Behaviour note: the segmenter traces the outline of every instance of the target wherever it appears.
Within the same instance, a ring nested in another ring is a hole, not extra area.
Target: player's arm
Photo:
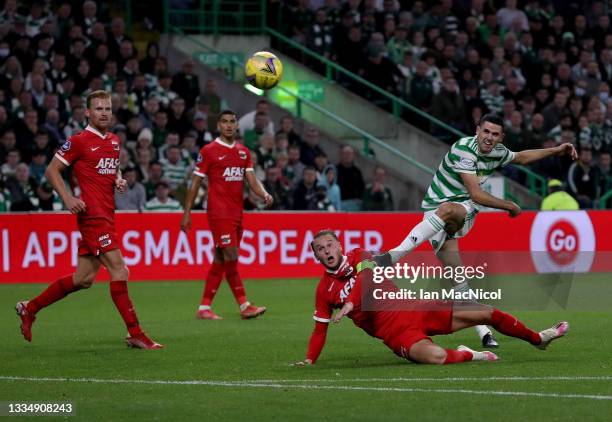
[[[254,193],[264,200],[266,206],[268,207],[272,205],[273,199],[271,195],[266,191],[261,182],[257,178],[253,169],[251,168],[247,168],[245,173],[249,187]]]
[[[512,218],[520,214],[521,208],[516,203],[498,198],[484,191],[480,186],[479,179],[475,174],[465,173],[460,173],[464,185],[469,194],[471,199],[476,203],[484,206],[508,211],[508,212]]]
[[[369,256],[356,265],[356,269],[357,275],[355,283],[350,293],[345,300],[344,305],[334,316],[332,320],[335,323],[339,323],[342,318],[348,314],[355,308],[361,308],[363,283],[367,281],[369,287],[370,282],[373,278],[373,269],[377,266],[373,258]]]
[[[513,164],[526,165],[539,160],[552,156],[570,155],[573,161],[577,159],[577,153],[574,146],[570,143],[565,143],[556,147],[521,151],[515,153],[515,157],[512,161]]]
[[[311,365],[315,363],[320,355],[322,351],[326,341],[326,337],[328,328],[328,323],[317,321],[316,320],[315,325],[308,344],[308,348],[307,352],[306,357],[303,361],[298,362],[294,364],[296,366]]]
[[[192,177],[192,182],[188,191],[186,197],[184,204],[184,213],[181,222],[181,230],[187,232],[191,227],[191,215],[190,215],[193,204],[197,195],[203,179],[201,175],[194,173]]]
[[[81,199],[74,197],[72,193],[67,189],[62,176],[62,173],[67,166],[61,161],[57,157],[53,157],[52,161],[50,162],[45,171],[46,178],[53,188],[58,194],[68,210],[72,213],[75,214],[86,210],[86,204]]]

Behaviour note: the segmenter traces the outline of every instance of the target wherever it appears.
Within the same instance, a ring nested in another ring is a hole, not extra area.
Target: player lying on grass
[[[370,253],[357,248],[344,255],[339,241],[333,231],[324,230],[317,233],[312,242],[312,248],[316,257],[326,269],[317,287],[314,313],[315,327],[309,342],[306,358],[297,365],[309,365],[316,362],[324,346],[329,322],[339,322],[345,315],[353,320],[354,324],[370,335],[382,340],[397,356],[419,363],[446,364],[473,361],[493,361],[499,359],[494,353],[487,351],[475,351],[461,345],[456,350],[443,348],[433,343],[429,336],[451,333],[480,324],[490,325],[503,334],[524,340],[541,349],[546,349],[551,341],[565,335],[570,326],[566,321],[538,333],[528,328],[515,317],[487,305],[471,303],[465,309],[450,301],[408,301],[403,304],[419,303],[413,310],[389,310],[390,306],[378,311],[365,311],[361,309],[363,295],[368,293],[368,281],[372,279],[375,264]],[[397,289],[389,280],[387,286]],[[341,309],[332,317],[334,309]]]
[[[454,143],[439,165],[421,206],[425,212],[423,221],[415,226],[399,245],[376,259],[382,266],[392,266],[428,239],[437,256],[445,266],[462,266],[459,254],[458,239],[467,235],[473,226],[480,207],[489,207],[507,211],[512,218],[521,213],[521,208],[514,202],[498,198],[484,191],[481,186],[495,171],[510,164],[526,165],[551,156],[560,156],[567,155],[572,161],[578,157],[573,144],[566,143],[553,148],[527,150],[519,152],[510,151],[502,144],[504,137],[503,118],[493,114],[487,114],[482,117],[477,128],[475,136],[463,138]],[[497,347],[497,343],[486,326],[476,326],[484,347]],[[469,289],[468,284],[464,283],[464,288]]]

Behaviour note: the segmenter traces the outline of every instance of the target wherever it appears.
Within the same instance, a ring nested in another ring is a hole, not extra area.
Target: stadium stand
[[[584,208],[609,204],[612,181],[609,154],[612,143],[612,101],[609,97],[612,74],[612,35],[606,1],[593,1],[585,10],[575,10],[564,2],[523,2],[465,1],[299,1],[271,1],[268,8],[269,22],[287,36],[465,133],[473,133],[477,117],[492,110],[505,116],[508,146],[517,150],[569,141],[576,143],[583,158],[570,168],[570,162],[551,159],[530,168],[541,176],[563,180]],[[198,78],[193,60],[186,59],[172,75],[166,58],[160,54],[158,30],[130,38],[123,18],[111,8],[91,2],[20,2],[8,0],[0,12],[0,211],[61,209],[62,205],[44,180],[44,167],[67,137],[85,128],[84,97],[94,89],[112,90],[116,131],[124,143],[121,170],[134,169],[136,189],[144,188],[146,201],[153,200],[158,182],[167,183],[171,198],[182,201],[191,167],[201,146],[215,138],[215,114],[228,105],[213,78]],[[319,196],[325,189],[326,197],[316,202],[318,209],[363,209],[387,209],[402,198],[389,199],[373,171],[363,172],[367,181],[343,188],[344,165],[336,151],[327,151],[318,144],[315,127],[301,125],[299,134],[292,126],[291,115],[273,121],[264,104],[241,119],[242,139],[257,159],[257,177],[275,187],[280,209],[291,209],[305,166],[313,166],[318,177],[315,186]],[[392,110],[388,98],[373,90],[361,89],[342,73],[336,73],[339,83],[384,109]],[[429,121],[406,112],[402,117],[435,136],[444,137]],[[324,170],[333,154],[337,181],[330,186]],[[159,16],[144,17],[146,29],[161,28]],[[524,184],[523,175],[510,168],[504,175]],[[325,71],[318,61],[299,57],[315,71]],[[143,201],[126,201],[121,207],[134,208],[145,209]],[[206,191],[202,192],[195,208],[206,208]],[[576,183],[582,177],[592,178],[590,183]],[[77,190],[74,180],[68,176],[67,183]],[[296,57],[300,52],[289,49],[285,52]]]
[[[570,172],[570,161],[539,163],[531,169],[547,178],[560,178],[568,183],[574,195],[584,198],[583,207],[590,207],[609,190],[610,168],[606,163],[612,143],[612,102],[609,97],[612,71],[612,34],[608,2],[600,1],[583,2],[493,0],[433,1],[364,0],[360,1],[275,1],[276,9],[270,11],[271,22],[280,32],[389,92],[393,93],[462,132],[473,133],[477,119],[487,111],[503,114],[510,148],[520,150],[571,141],[580,149],[591,150],[592,160],[580,160]],[[340,84],[386,109],[391,106],[386,99],[340,72],[336,77]],[[429,121],[405,115],[410,122],[439,137],[443,136]],[[307,59],[302,52],[279,42],[277,47],[300,60]],[[571,179],[588,173],[595,179],[587,186],[576,185]],[[504,174],[520,182],[524,181],[519,173],[510,169]],[[312,68],[319,71],[325,70],[315,64]]]

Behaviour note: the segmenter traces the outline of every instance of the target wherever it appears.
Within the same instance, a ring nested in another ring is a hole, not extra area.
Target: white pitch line
[[[612,396],[606,395],[597,395],[566,393],[552,393],[513,391],[509,391],[457,389],[444,389],[389,387],[366,387],[339,385],[291,385],[280,383],[263,383],[259,382],[190,380],[183,381],[167,380],[140,380],[118,379],[74,378],[48,378],[26,377],[0,376],[0,380],[13,381],[52,382],[65,382],[111,384],[187,385],[220,386],[225,387],[283,389],[322,390],[351,391],[409,392],[426,393],[483,395],[532,397],[601,400],[612,400]]]
[[[414,377],[410,378],[405,377],[391,378],[344,378],[312,379],[274,379],[252,380],[245,380],[245,382],[383,382],[387,381],[392,382],[396,381],[413,382],[435,382],[439,381],[446,382],[479,381],[612,381],[612,376],[553,376],[531,377],[516,376],[502,377],[456,377],[434,378],[418,378]]]

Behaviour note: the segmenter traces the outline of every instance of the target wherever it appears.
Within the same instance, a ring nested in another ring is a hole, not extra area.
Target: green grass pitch
[[[609,329],[612,312],[562,311],[519,312],[515,313],[532,328],[541,329],[566,318],[571,323],[571,332],[544,352],[522,342],[498,335],[500,362],[434,366],[415,365],[397,358],[379,341],[366,335],[348,320],[330,328],[325,349],[317,365],[310,367],[293,367],[288,364],[303,359],[311,330],[315,280],[268,280],[246,282],[247,293],[254,302],[268,307],[268,311],[261,319],[241,321],[227,285],[223,283],[213,308],[226,319],[219,321],[200,321],[193,318],[203,287],[202,282],[130,283],[130,291],[143,327],[155,339],[167,346],[161,351],[130,350],[124,344],[125,329],[111,301],[107,284],[96,284],[91,290],[78,292],[40,312],[33,329],[34,341],[28,344],[22,339],[13,307],[16,302],[36,295],[45,285],[0,285],[0,330],[3,339],[0,354],[0,402],[73,402],[76,406],[76,419],[89,421],[130,420],[328,420],[346,418],[352,420],[608,420],[612,414],[612,346]],[[479,349],[479,341],[473,329],[434,339],[446,348],[464,344]],[[609,285],[609,275],[590,277],[593,284]]]

